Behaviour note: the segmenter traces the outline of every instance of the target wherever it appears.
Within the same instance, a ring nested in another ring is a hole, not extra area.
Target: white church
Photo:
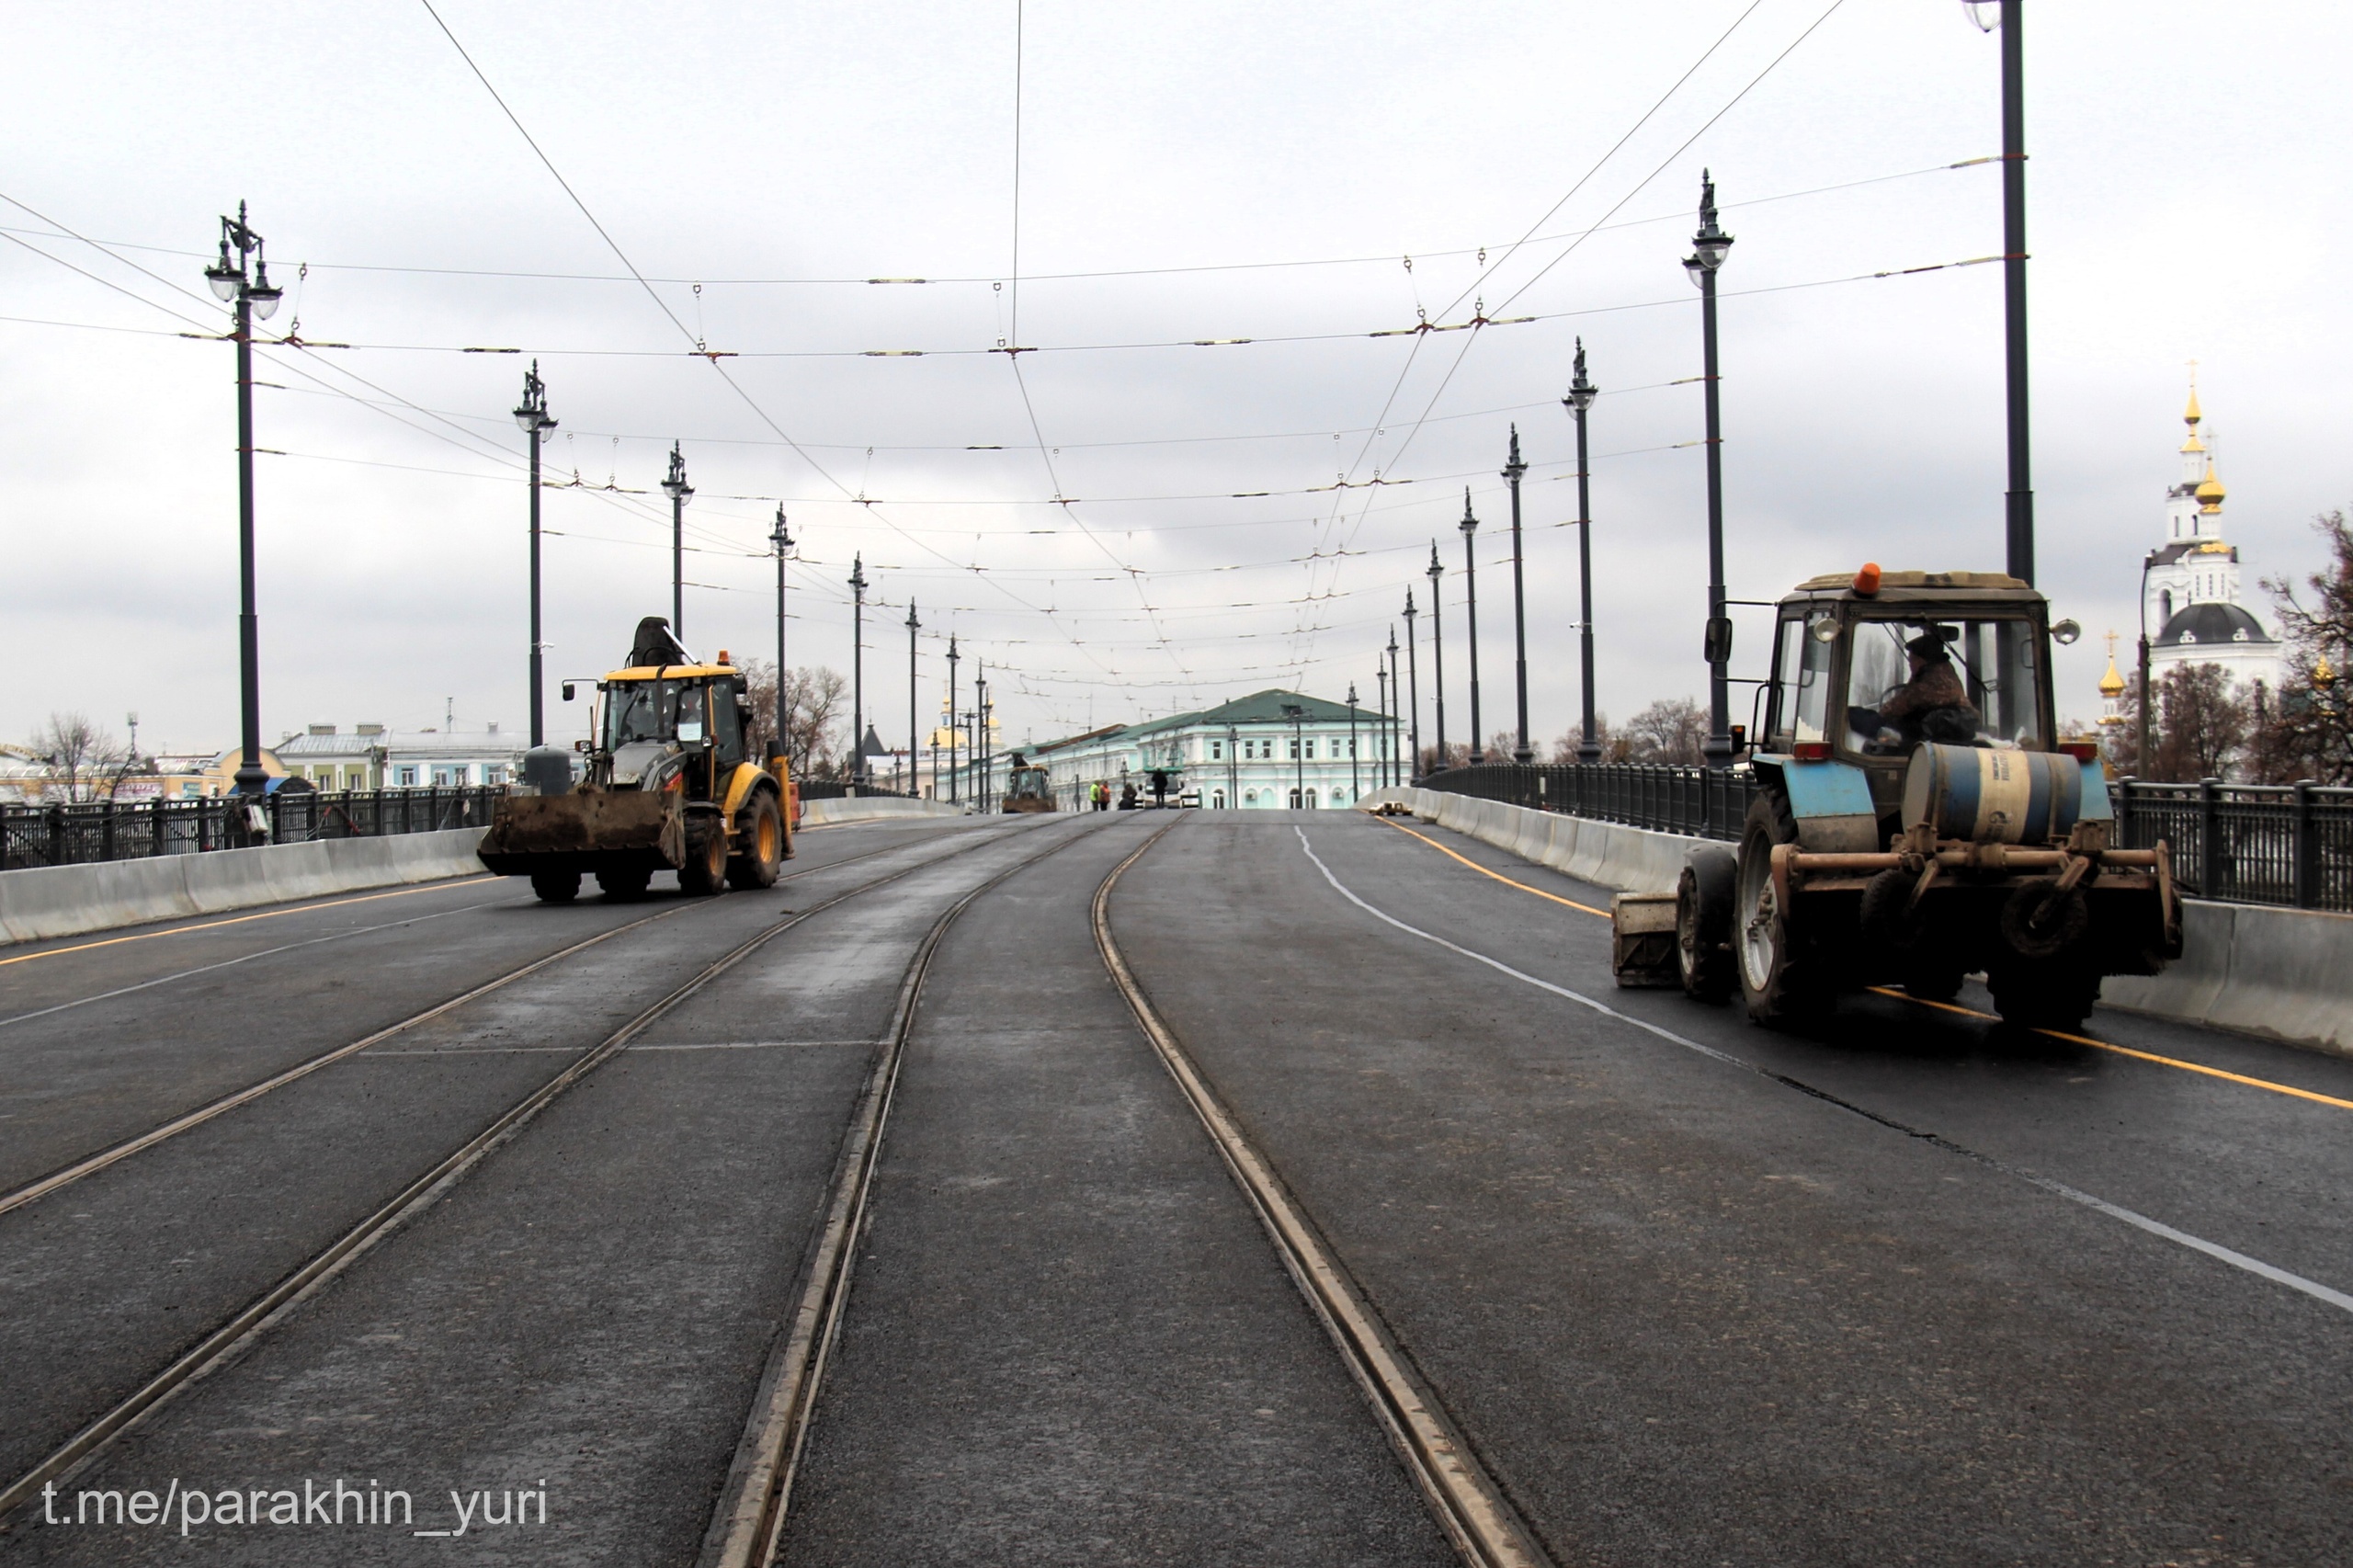
[[[2184,418],[2188,432],[2181,448],[2178,478],[2166,491],[2166,536],[2144,576],[2143,614],[2149,631],[2152,687],[2177,664],[2219,665],[2243,688],[2257,681],[2276,692],[2281,665],[2279,642],[2243,604],[2240,551],[2222,537],[2222,515],[2226,494],[2201,431],[2202,415],[2193,382]],[[2121,722],[2117,710],[2127,687],[2115,665],[2111,643],[2110,664],[2100,684],[2108,723]]]

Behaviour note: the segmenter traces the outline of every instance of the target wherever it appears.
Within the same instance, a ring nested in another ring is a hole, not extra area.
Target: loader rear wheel
[[[606,899],[618,902],[632,901],[643,897],[650,884],[651,870],[642,866],[600,869],[595,874],[599,887]]]
[[[530,877],[533,892],[540,901],[554,903],[569,903],[578,897],[582,881],[580,873],[576,870],[570,870],[536,872]]]
[[[715,819],[699,835],[690,831],[687,846],[687,860],[678,872],[680,887],[688,896],[706,896],[719,892],[725,884],[727,863],[725,836]]]
[[[728,859],[727,881],[736,891],[755,891],[773,886],[779,878],[783,857],[784,837],[781,816],[774,797],[763,790],[753,795],[743,812],[739,812],[738,835],[743,852]]]
[[[2094,970],[2063,961],[2052,963],[2011,962],[1995,965],[1987,976],[1997,1011],[2005,1023],[2018,1028],[2072,1031],[2082,1028],[2097,1000],[2103,978]]]

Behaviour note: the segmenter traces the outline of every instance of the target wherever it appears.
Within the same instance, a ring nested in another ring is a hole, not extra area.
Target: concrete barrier
[[[885,796],[869,796],[805,801],[800,828],[806,829],[892,817],[918,816],[954,816],[966,814],[965,805]]]
[[[2353,1055],[2353,915],[2186,900],[2184,906],[2185,955],[2155,977],[2111,976],[2103,983],[2101,1004],[2127,1011],[2211,1026],[2339,1054]],[[1365,811],[1391,802],[1404,804],[1415,815],[1584,881],[1617,892],[1652,893],[1674,892],[1687,851],[1700,839],[1540,812],[1438,791],[1405,788],[1378,790],[1357,803]]]
[[[2220,1027],[2353,1056],[2353,915],[2188,900],[2184,904],[2185,955],[2155,977],[2112,976],[2103,985],[2102,1002],[2126,1010]]]
[[[430,833],[332,840],[0,872],[0,940],[26,941],[365,890],[484,873],[475,852],[484,830],[468,828]]]
[[[1647,893],[1672,892],[1679,877],[1685,852],[1697,839],[1609,823],[1540,812],[1443,791],[1398,787],[1372,792],[1357,802],[1357,809],[1371,811],[1385,803],[1404,804],[1416,816],[1568,875],[1615,891]]]

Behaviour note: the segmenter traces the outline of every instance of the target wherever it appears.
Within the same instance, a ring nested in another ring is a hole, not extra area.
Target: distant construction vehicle
[[[1674,947],[1658,940],[1665,898],[1620,896],[1620,982],[1677,983],[1704,1001],[1741,994],[1750,1017],[1765,1023],[1816,1010],[1840,991],[1893,983],[1923,1000],[1949,1002],[1970,973],[1984,972],[2000,1017],[2021,1027],[2079,1028],[2109,974],[2154,974],[2181,951],[2181,909],[2166,846],[2119,848],[2106,777],[2095,746],[2055,740],[2050,646],[2080,635],[2074,621],[2049,624],[2047,601],[2025,582],[1999,574],[1888,572],[1868,563],[1859,572],[1812,578],[1780,599],[1754,770],[1758,789],[1737,848],[1708,844],[1689,852],[1673,903]]]
[[[716,664],[697,663],[671,635],[666,619],[650,616],[639,624],[628,665],[598,679],[584,776],[574,784],[572,756],[549,747],[526,754],[521,785],[500,801],[478,855],[497,874],[528,876],[541,901],[564,903],[577,897],[584,874],[593,875],[608,899],[640,898],[656,871],[674,870],[689,895],[770,887],[790,855],[795,789],[781,754],[761,767],[746,756],[751,713],[743,673],[722,653]]]
[[[1006,786],[1001,800],[1001,812],[1008,814],[1051,812],[1059,809],[1051,789],[1048,769],[1043,766],[1028,764],[1018,753],[1011,757]]]

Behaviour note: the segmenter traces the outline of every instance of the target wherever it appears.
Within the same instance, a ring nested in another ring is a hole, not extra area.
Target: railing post
[[[2200,779],[2199,797],[2200,895],[2210,900],[2220,897],[2221,848],[2218,832],[2218,778],[2209,777]]]
[[[2293,785],[2293,812],[2291,834],[2291,899],[2295,907],[2307,909],[2315,907],[2318,896],[2318,842],[2313,820],[2311,792],[2314,781],[2303,778]]]

